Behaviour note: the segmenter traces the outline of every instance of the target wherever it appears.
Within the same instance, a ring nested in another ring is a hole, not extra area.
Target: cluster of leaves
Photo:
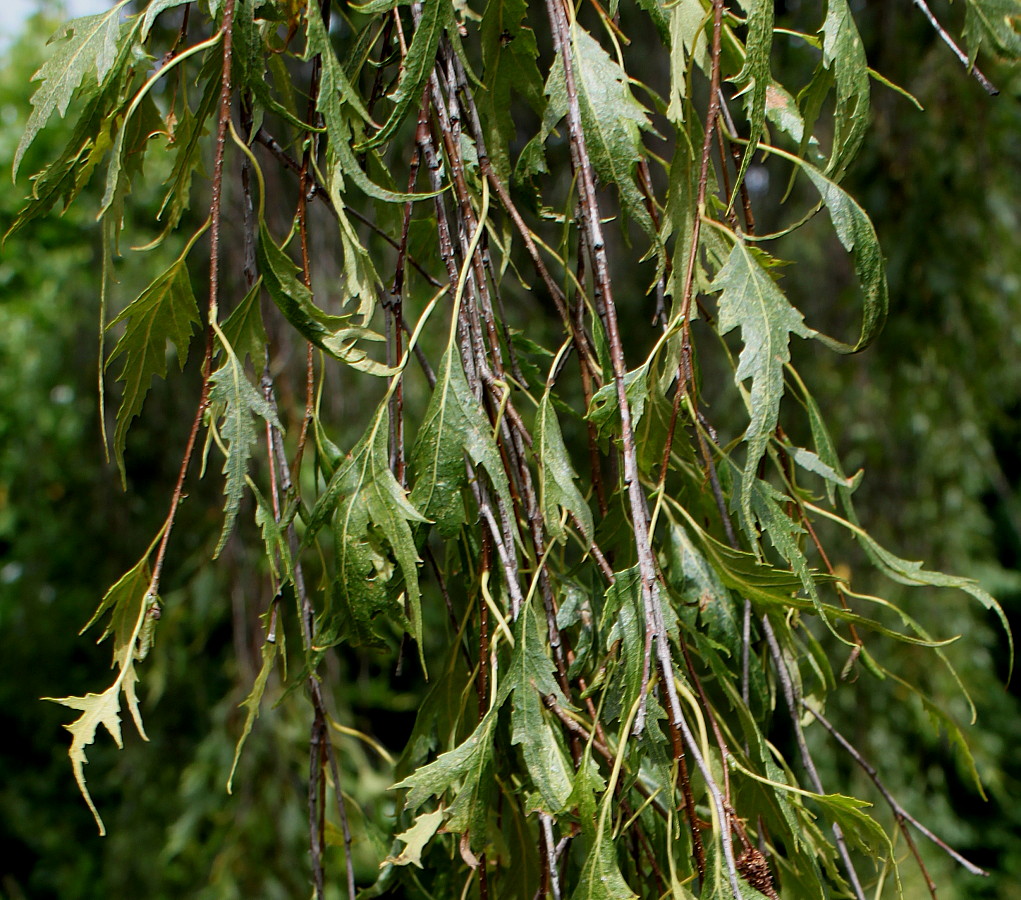
[[[104,272],[111,270],[131,192],[149,153],[170,153],[158,245],[188,221],[195,171],[212,170],[209,214],[172,263],[108,325],[120,336],[108,357],[123,385],[111,450],[122,470],[126,436],[156,375],[167,376],[169,340],[183,362],[199,325],[206,331],[200,395],[166,520],[137,564],[110,589],[92,621],[108,616],[117,675],[106,691],[58,701],[82,713],[70,727],[75,777],[103,829],[84,782],[86,751],[102,724],[119,745],[122,695],[143,737],[135,686],[161,614],[160,577],[200,430],[223,453],[226,501],[218,557],[251,495],[274,600],[264,614],[263,666],[248,700],[235,766],[273,674],[305,687],[312,707],[309,797],[313,885],[324,894],[323,845],[343,846],[352,898],[360,834],[340,785],[327,697],[318,674],[331,648],[394,653],[432,681],[395,771],[402,802],[368,896],[504,892],[525,897],[823,897],[838,890],[863,899],[869,882],[900,884],[893,841],[860,801],[824,787],[803,732],[811,725],[874,773],[824,716],[829,696],[892,684],[907,691],[971,760],[959,723],[885,658],[899,644],[923,648],[949,667],[944,646],[901,608],[859,590],[831,566],[816,526],[836,526],[894,583],[961,589],[995,612],[997,603],[973,581],[932,572],[885,549],[864,528],[819,405],[791,364],[791,335],[842,353],[866,348],[888,311],[883,256],[867,213],[840,185],[866,134],[871,75],[847,0],[829,0],[823,21],[786,31],[816,62],[806,84],[784,86],[773,71],[773,3],[689,0],[624,9],[491,0],[486,4],[372,2],[348,9],[238,0],[157,0],[130,16],[123,2],[105,13],[67,23],[43,69],[14,169],[53,112],[78,111],[69,144],[34,177],[32,196],[11,231],[76,198],[103,163]],[[819,197],[785,235],[824,207],[860,282],[862,326],[850,343],[815,331],[782,291],[771,235],[758,235],[746,180],[755,149]],[[337,371],[381,386],[361,437],[339,432],[326,412]],[[1017,57],[1011,2],[968,0],[969,53],[985,46]],[[627,74],[627,31],[653,25],[671,73],[666,97]],[[282,321],[308,344],[305,408],[278,413],[277,389],[290,378]],[[723,368],[744,414],[741,426],[712,420],[707,397],[727,393],[702,375]],[[238,211],[237,303],[227,302],[224,203]],[[645,263],[650,299],[615,300],[614,271]],[[206,314],[195,300],[199,238],[211,235]],[[341,263],[341,280],[316,279],[324,243]],[[170,47],[157,47],[153,23],[176,15],[180,26]],[[880,786],[911,849],[909,814]],[[266,213],[291,197],[298,213],[282,226]],[[286,630],[299,634],[298,664],[287,673]],[[669,161],[649,149],[666,134]],[[325,820],[331,780],[336,827]],[[260,479],[251,459],[264,440]]]

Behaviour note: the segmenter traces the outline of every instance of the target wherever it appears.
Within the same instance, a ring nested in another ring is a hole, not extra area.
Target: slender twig
[[[265,127],[260,127],[255,133],[255,142],[266,148],[268,152],[288,169],[296,174],[301,172],[301,163],[291,156]],[[345,207],[344,212],[368,227],[392,247],[399,251],[400,244],[380,228],[377,224],[353,207]],[[308,177],[310,186],[309,190],[318,198],[325,203],[331,214],[337,217],[339,213],[334,207],[328,191],[315,177],[314,172],[309,172]],[[442,287],[443,283],[437,279],[412,255],[406,254],[407,260],[429,284],[437,288]]]
[[[199,401],[185,448],[154,563],[148,593],[154,597],[158,594],[164,562],[178,507],[183,496],[183,488],[199,429],[209,402],[210,380],[215,339],[213,324],[217,316],[219,289],[219,249],[224,159],[231,101],[232,34],[235,0],[225,0],[221,29],[223,36],[223,59],[221,72],[220,101],[210,203],[210,262],[208,315],[205,352],[202,365],[202,384]]]
[[[295,593],[298,600],[303,647],[306,653],[311,652],[313,643],[314,611],[304,578],[303,569],[300,561],[298,540],[293,522],[287,524],[286,533],[293,566],[293,577]],[[330,740],[326,738],[319,742],[331,767],[334,780],[334,798],[345,841],[345,857],[349,900],[355,899],[354,871],[349,822],[338,767],[333,756],[334,752]],[[325,735],[325,724],[328,719],[321,685],[315,673],[310,673],[307,682],[314,712],[311,743],[316,743],[316,729],[321,726]],[[274,451],[280,474],[280,490],[285,496],[291,494],[294,487],[282,435],[274,425],[272,432]],[[311,812],[314,787],[314,781],[322,778],[323,768],[321,764],[309,786]],[[316,874],[317,852],[314,833],[310,832],[312,846],[314,879]],[[276,403],[270,380],[267,393],[271,407],[276,410]],[[317,862],[321,869],[321,859]]]
[[[909,823],[969,872],[974,875],[989,876],[989,872],[972,863],[944,842],[929,829],[903,808],[882,782],[876,769],[865,760],[854,746],[817,710],[802,698],[802,706],[807,709],[847,752],[873,782],[894,813],[899,825]],[[905,830],[905,835],[910,841],[910,837]]]
[[[961,49],[933,14],[925,0],[913,0],[913,2],[924,14],[941,39],[945,42],[962,64],[989,94],[995,96],[1000,92],[986,77],[974,63]]]
[[[801,699],[798,695],[796,687],[771,624],[767,616],[761,618],[762,626],[791,719],[802,762],[815,791],[819,794],[826,793],[806,742],[801,724]],[[841,828],[837,822],[832,822],[832,830],[836,846],[843,863],[857,900],[865,900],[865,895],[856,871]]]
[[[539,817],[542,829],[549,873],[549,885],[553,900],[561,900],[561,893],[555,857],[555,846],[552,828],[553,821],[551,816],[544,812],[540,812]]]

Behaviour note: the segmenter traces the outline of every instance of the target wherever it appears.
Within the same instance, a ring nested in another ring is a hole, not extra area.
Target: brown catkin
[[[772,900],[780,900],[775,889],[767,861],[761,852],[756,847],[750,847],[743,851],[736,861],[736,866],[739,872],[746,882],[761,893]]]

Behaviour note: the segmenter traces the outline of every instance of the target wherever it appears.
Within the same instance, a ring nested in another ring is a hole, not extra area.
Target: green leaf
[[[972,596],[986,609],[994,613],[1000,622],[1008,641],[1011,669],[1013,665],[1014,650],[1012,634],[1009,623],[1001,606],[992,595],[973,579],[925,569],[922,562],[901,559],[881,545],[858,524],[857,517],[847,501],[848,520],[818,508],[818,512],[848,529],[878,569],[894,581],[909,586],[926,586],[958,589]]]
[[[855,269],[864,296],[863,319],[860,336],[853,346],[816,333],[812,335],[839,352],[857,352],[869,346],[882,329],[887,316],[889,303],[885,264],[877,236],[871,221],[862,208],[845,191],[808,163],[801,162],[801,166],[820,193],[839,239],[846,250],[853,252]]]
[[[192,178],[195,172],[202,165],[202,151],[201,140],[206,130],[206,123],[219,101],[219,82],[215,72],[222,64],[222,52],[212,52],[207,54],[199,79],[206,86],[196,109],[193,113],[186,99],[186,80],[181,83],[182,102],[178,120],[171,133],[169,151],[173,154],[174,162],[170,176],[166,180],[167,189],[157,217],[165,222],[163,235],[157,238],[157,242],[177,227],[189,203]]]
[[[156,18],[163,12],[172,8],[187,4],[191,0],[152,0],[146,8],[140,35],[140,40],[144,42],[147,38]]]
[[[769,440],[776,427],[784,388],[783,366],[790,361],[789,336],[809,337],[814,333],[805,326],[801,313],[792,307],[775,283],[743,242],[737,240],[724,267],[717,275],[709,289],[722,292],[719,302],[719,332],[724,335],[739,325],[744,345],[734,377],[739,387],[749,378],[752,382],[748,401],[750,422],[743,438],[748,447],[743,476],[741,498],[742,520],[751,535],[751,486]]]
[[[589,33],[575,22],[572,26],[572,61],[575,83],[588,152],[599,179],[604,183],[616,186],[624,209],[653,240],[657,240],[657,232],[635,180],[635,165],[646,155],[641,141],[640,130],[651,130],[647,109],[635,99],[630,89],[627,74]],[[560,66],[562,79],[562,60],[558,54],[555,66]]]
[[[128,101],[125,89],[133,74],[134,42],[122,39],[116,58],[99,90],[85,102],[85,106],[75,125],[73,134],[58,157],[33,177],[33,191],[29,204],[21,211],[7,232],[5,240],[30,221],[47,213],[59,199],[63,199],[65,207],[71,203],[88,183],[96,167],[112,147],[118,119],[124,106]]]
[[[387,585],[394,580],[389,553],[393,555],[403,574],[410,618],[409,631],[421,648],[421,603],[418,576],[418,557],[410,524],[429,521],[411,503],[389,466],[389,440],[385,404],[377,413],[371,426],[335,473],[310,514],[304,544],[309,545],[322,527],[332,518],[336,551],[335,591],[348,624],[356,626],[362,636],[369,640],[374,632],[372,621],[380,612],[388,611],[402,621],[404,612],[390,603]]]
[[[748,145],[750,151],[744,153],[740,170],[735,181],[731,202],[737,196],[737,192],[750,164],[765,127],[767,92],[772,83],[770,64],[773,36],[774,8],[773,0],[739,0],[746,11],[748,20],[748,32],[745,45],[746,54],[743,68],[733,80],[743,86],[742,91],[746,97],[745,106],[749,124]]]
[[[124,358],[117,379],[124,382],[124,391],[117,417],[113,450],[122,478],[126,478],[123,455],[127,432],[133,418],[139,414],[154,376],[165,378],[167,371],[167,339],[174,343],[181,368],[186,360],[193,330],[201,322],[186,263],[186,258],[194,239],[183,253],[110,323],[109,328],[125,321],[127,328],[105,363],[108,368],[119,356]]]
[[[641,694],[644,669],[645,616],[641,584],[641,575],[638,565],[625,570],[615,573],[614,583],[607,588],[600,623],[600,630],[604,646],[611,647],[619,640],[621,644],[618,655],[622,669],[620,680],[612,675],[606,701],[606,714],[611,718],[623,718]]]
[[[669,7],[671,76],[670,99],[666,114],[671,121],[681,125],[685,118],[685,101],[689,93],[689,82],[692,63],[696,63],[705,71],[708,66],[707,42],[705,30],[708,19],[705,9],[698,0],[681,0]]]
[[[104,13],[73,19],[62,26],[50,40],[56,44],[55,52],[31,78],[41,83],[31,98],[33,109],[15,153],[13,171],[16,176],[24,153],[55,110],[63,118],[73,97],[90,100],[99,93],[105,79],[118,57],[117,39],[120,31],[120,10],[128,0],[123,0]]]
[[[725,647],[732,659],[739,659],[741,654],[741,623],[732,597],[721,582],[717,573],[698,549],[684,528],[678,525],[671,528],[669,548],[671,563],[667,571],[668,582],[678,595],[697,609],[702,627],[708,636]]]
[[[277,428],[281,427],[274,410],[264,397],[251,385],[238,358],[231,348],[225,346],[226,358],[222,366],[210,376],[210,389],[209,398],[212,410],[211,418],[224,417],[219,429],[227,444],[223,472],[226,476],[225,493],[226,499],[224,524],[213,557],[218,557],[233,527],[243,495],[248,462],[259,436],[252,417],[260,417]]]
[[[331,316],[315,306],[311,292],[297,276],[298,269],[288,256],[270,237],[265,223],[261,221],[259,238],[256,248],[259,269],[268,292],[285,317],[305,338],[337,359],[358,370],[375,376],[388,376],[394,374],[392,369],[371,359],[357,344],[358,340],[382,341],[381,336],[365,327],[351,324],[351,315]]]
[[[611,381],[601,388],[593,395],[586,417],[596,425],[600,436],[620,433],[620,416],[618,395],[615,382]],[[636,369],[626,373],[624,378],[625,390],[631,412],[633,426],[636,430],[645,412],[646,403],[649,397],[648,378],[649,366],[648,362]]]
[[[457,350],[451,345],[443,358],[431,399],[419,430],[411,457],[414,479],[411,501],[427,518],[434,520],[441,535],[448,538],[454,536],[465,519],[463,492],[468,478],[464,460],[465,454],[474,465],[484,467],[497,492],[508,509],[512,508],[509,484],[489,421],[469,387]]]
[[[519,93],[537,114],[542,115],[544,103],[542,78],[537,67],[538,50],[534,33],[524,23],[527,6],[525,0],[488,0],[481,22],[482,63],[487,89],[476,98],[486,138],[487,149],[495,172],[505,182],[509,179],[511,171],[509,155],[511,146],[517,135],[517,128],[511,114],[513,96]]]
[[[351,84],[337,58],[317,5],[313,3],[305,7],[306,29],[306,50],[304,56],[306,61],[317,55],[321,61],[321,75],[320,90],[316,100],[317,111],[321,114],[332,144],[339,145],[347,140],[347,130],[343,114],[343,104],[349,104],[367,123],[371,119],[358,93]]]
[[[630,888],[624,879],[616,859],[615,841],[604,828],[602,817],[597,814],[595,794],[605,790],[605,785],[587,751],[580,762],[568,804],[577,806],[582,829],[589,840],[589,849],[576,887],[571,896],[572,900],[636,900],[637,896]]]
[[[539,460],[539,483],[540,505],[547,529],[553,540],[566,541],[566,530],[561,523],[559,508],[569,511],[578,523],[586,541],[591,541],[595,532],[591,510],[575,483],[577,477],[570,460],[556,414],[553,408],[549,391],[546,391],[540,403],[536,414],[534,438]]]
[[[277,653],[278,645],[276,641],[267,640],[263,642],[261,653],[262,663],[250,693],[239,707],[247,710],[245,721],[242,732],[237,742],[231,768],[226,785],[228,794],[232,794],[232,784],[244,745],[254,725],[255,721],[259,716],[261,703]]]
[[[834,70],[836,91],[836,108],[834,114],[834,134],[827,174],[838,181],[856,154],[870,125],[870,84],[867,61],[863,45],[847,0],[828,0],[826,17],[821,30],[823,37],[823,65]]]
[[[258,278],[246,295],[220,327],[228,343],[243,364],[247,357],[258,370],[264,363],[266,348],[269,342],[263,322],[260,303],[262,281]]]
[[[431,797],[440,797],[450,790],[455,796],[448,808],[448,818],[444,826],[446,831],[457,833],[471,832],[473,847],[484,846],[489,796],[492,789],[493,739],[497,717],[496,710],[490,710],[470,736],[456,748],[443,754],[430,764],[422,767],[395,785],[394,789],[409,789],[405,806],[413,812]]]
[[[996,52],[1002,53],[1015,62],[1021,55],[1021,0],[967,0],[964,35],[967,42],[969,57],[974,59],[983,43],[988,42]]]
[[[837,473],[833,468],[822,461],[816,453],[800,447],[789,448],[788,453],[795,464],[807,471],[822,477],[827,483],[827,490],[832,494],[834,485],[854,491],[860,483],[864,474],[860,469],[856,475],[850,478],[846,478]]]
[[[420,101],[422,90],[435,64],[437,49],[444,29],[452,19],[452,9],[449,0],[425,0],[422,4],[422,15],[402,64],[401,77],[391,98],[395,106],[386,122],[376,134],[357,148],[361,151],[377,147],[389,139],[404,120],[410,106]]]
[[[546,651],[538,618],[530,602],[522,610],[516,622],[514,651],[501,688],[501,701],[510,694],[512,701],[512,744],[521,746],[527,770],[545,805],[545,811],[555,814],[563,808],[571,792],[571,778],[566,760],[552,728],[544,716],[540,696],[554,695],[562,706],[566,701],[553,675],[556,667]]]
[[[328,152],[329,168],[331,179],[343,179],[346,175],[364,193],[369,197],[389,203],[399,204],[432,198],[441,192],[410,193],[394,191],[383,187],[370,179],[359,163],[347,139],[342,136],[334,144],[332,137]],[[344,135],[350,131],[346,123],[343,127]],[[370,154],[376,151],[363,151]],[[338,185],[338,192],[342,186]]]

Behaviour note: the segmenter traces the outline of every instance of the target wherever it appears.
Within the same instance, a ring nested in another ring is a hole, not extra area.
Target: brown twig
[[[202,366],[202,384],[199,402],[186,445],[156,555],[148,593],[155,596],[158,592],[167,549],[179,505],[183,495],[183,487],[195,445],[198,431],[209,402],[210,380],[215,342],[214,322],[217,316],[219,292],[219,251],[224,159],[230,114],[231,96],[232,34],[235,0],[225,0],[221,30],[223,37],[223,59],[221,73],[220,100],[210,202],[210,257],[209,290],[205,351]]]
[[[301,163],[294,159],[264,127],[260,127],[255,133],[255,142],[264,147],[268,152],[288,169],[296,174],[301,172]],[[377,224],[353,207],[345,207],[345,212],[370,229],[397,251],[400,247],[399,243],[380,228]],[[338,212],[334,207],[328,191],[315,177],[314,172],[308,172],[308,178],[311,192],[326,205],[333,216],[338,217]],[[444,283],[437,279],[412,255],[406,254],[407,262],[431,285],[436,288],[442,287]]]

